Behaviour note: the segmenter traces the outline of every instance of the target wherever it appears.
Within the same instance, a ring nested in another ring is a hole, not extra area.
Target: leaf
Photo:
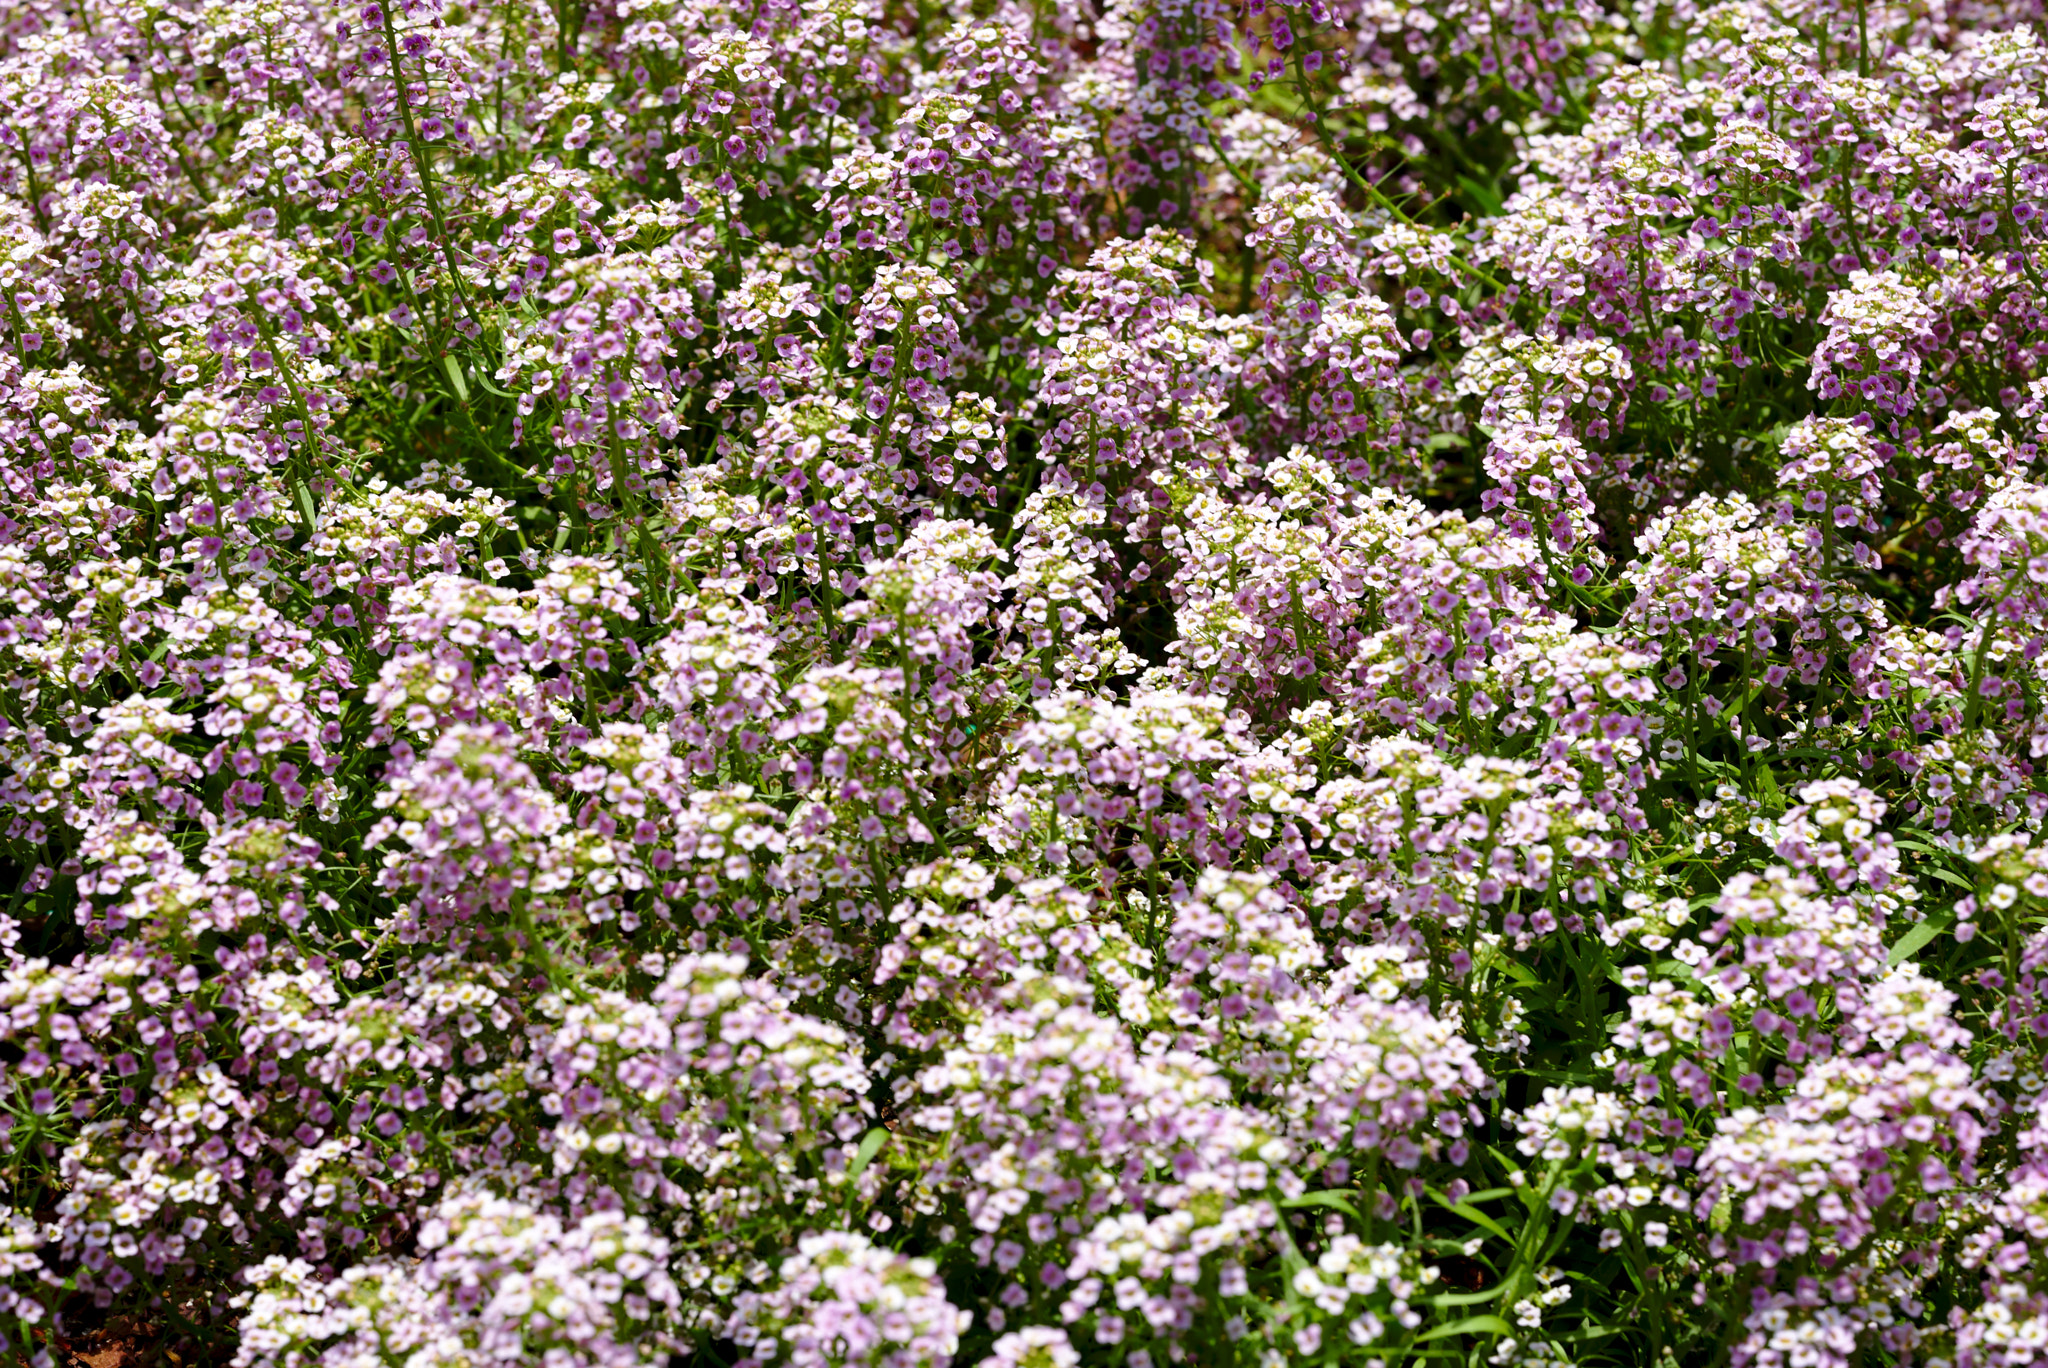
[[[1340,1190],[1333,1189],[1307,1193],[1281,1201],[1279,1205],[1287,1209],[1297,1209],[1307,1207],[1328,1207],[1336,1209],[1358,1220],[1360,1215],[1345,1194]]]
[[[1521,1166],[1509,1154],[1493,1144],[1486,1144],[1484,1148],[1510,1177],[1509,1187],[1511,1192],[1520,1192],[1523,1182],[1514,1181],[1514,1176],[1524,1172]]]
[[[1974,884],[1949,870],[1937,865],[1929,865],[1927,872],[1935,877],[1953,885],[1972,892],[1976,891]]]
[[[1439,1294],[1424,1299],[1424,1304],[1437,1308],[1447,1308],[1480,1304],[1497,1300],[1502,1292],[1502,1287],[1498,1285],[1491,1289],[1476,1292]]]
[[[1512,1245],[1514,1237],[1496,1221],[1466,1204],[1456,1204],[1444,1203],[1446,1209],[1468,1220]]]
[[[440,358],[444,371],[450,379],[455,396],[465,407],[469,402],[469,391],[460,366],[454,356],[444,353]]]
[[[1497,1337],[1512,1334],[1514,1328],[1500,1317],[1493,1315],[1480,1315],[1435,1328],[1417,1337],[1416,1343],[1421,1343],[1458,1334],[1488,1333]]]
[[[1428,1190],[1428,1195],[1446,1210],[1462,1217],[1510,1244],[1514,1243],[1514,1237],[1497,1221],[1470,1204],[1475,1201],[1495,1199],[1512,1194],[1514,1189],[1496,1189],[1486,1193],[1470,1196],[1463,1200],[1454,1202],[1446,1195],[1432,1188]]]
[[[1887,967],[1895,966],[1905,961],[1926,946],[1954,922],[1954,914],[1950,911],[1942,911],[1930,916],[1907,931],[1889,951],[1887,957]]]
[[[483,367],[479,365],[475,378],[477,383],[485,390],[490,393],[506,399],[516,399],[518,396],[499,388],[492,383]]]
[[[1552,1262],[1572,1233],[1576,1222],[1573,1216],[1565,1216],[1558,1224],[1538,1262],[1538,1266],[1546,1265]]]
[[[1492,961],[1489,967],[1496,969],[1520,984],[1532,987],[1540,985],[1540,980],[1527,967],[1512,959],[1503,956]]]
[[[1511,1187],[1502,1186],[1469,1193],[1462,1200],[1464,1204],[1475,1205],[1496,1200],[1512,1195],[1515,1189]]]
[[[1503,203],[1496,188],[1484,184],[1473,178],[1460,175],[1457,179],[1458,185],[1472,201],[1485,217],[1499,217],[1503,212]]]
[[[1582,1273],[1567,1275],[1578,1281],[1582,1281],[1590,1288],[1598,1292],[1620,1285],[1625,1277],[1640,1290],[1643,1286],[1642,1278],[1635,1276],[1630,1264],[1613,1254],[1607,1254],[1595,1267],[1590,1276]]]
[[[849,1181],[857,1179],[892,1135],[886,1128],[877,1127],[870,1130],[864,1137],[846,1173]]]
[[[1773,807],[1782,809],[1784,805],[1783,795],[1772,770],[1768,764],[1759,764],[1758,773],[1764,801]]]
[[[1282,1265],[1290,1275],[1286,1288],[1286,1295],[1289,1306],[1296,1304],[1298,1299],[1292,1287],[1291,1278],[1294,1273],[1310,1265],[1299,1249],[1284,1217],[1280,1217],[1276,1208],[1276,1223],[1274,1230],[1280,1243]]]

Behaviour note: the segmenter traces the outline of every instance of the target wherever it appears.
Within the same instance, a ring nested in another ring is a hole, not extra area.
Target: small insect
[[[956,763],[971,770],[978,770],[1000,753],[1004,738],[1021,723],[1006,717],[1003,721],[986,724],[970,723],[961,727],[966,739],[958,753]]]

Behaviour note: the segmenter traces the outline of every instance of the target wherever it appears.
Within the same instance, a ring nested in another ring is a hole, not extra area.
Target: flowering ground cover
[[[1268,1368],[1291,1364],[2018,1365],[2048,1363],[2048,164],[2048,44],[2037,0],[547,0],[8,0],[0,18],[0,1168],[0,1332],[38,1368],[116,1332],[142,1361],[261,1368],[719,1367]]]

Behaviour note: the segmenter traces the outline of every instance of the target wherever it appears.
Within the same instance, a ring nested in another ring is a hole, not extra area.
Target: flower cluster
[[[729,1337],[748,1352],[748,1361],[761,1364],[785,1362],[807,1368],[829,1365],[873,1364],[896,1368],[918,1368],[950,1362],[971,1316],[948,1303],[931,1259],[907,1258],[876,1247],[856,1232],[802,1237],[795,1253],[782,1262],[770,1293],[743,1292],[737,1299]]]

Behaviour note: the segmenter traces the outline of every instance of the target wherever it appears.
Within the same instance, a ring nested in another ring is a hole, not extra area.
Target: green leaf
[[[857,1179],[892,1135],[886,1128],[877,1127],[870,1130],[864,1137],[847,1171],[847,1180]]]
[[[492,383],[483,367],[479,365],[475,378],[477,383],[485,390],[490,393],[506,399],[516,399],[518,396],[499,388]]]
[[[469,391],[460,366],[454,356],[444,353],[440,359],[444,370],[451,382],[455,396],[466,406],[469,402]]]
[[[1457,183],[1485,217],[1499,217],[1503,212],[1503,202],[1497,190],[1493,186],[1486,185],[1471,177],[1461,175],[1457,177]]]
[[[1514,1237],[1497,1221],[1466,1203],[1453,1203],[1441,1194],[1431,1190],[1429,1195],[1447,1210],[1462,1217],[1506,1242],[1514,1244]]]
[[[1497,1337],[1513,1333],[1513,1327],[1500,1317],[1493,1315],[1481,1315],[1468,1318],[1430,1330],[1417,1337],[1416,1343],[1422,1343],[1458,1334],[1470,1334],[1487,1333]]]
[[[1497,1285],[1493,1288],[1476,1292],[1439,1294],[1423,1299],[1425,1305],[1440,1309],[1481,1304],[1497,1300],[1503,1291],[1502,1285]]]
[[[1493,960],[1488,967],[1498,970],[1521,985],[1531,987],[1540,986],[1540,981],[1531,970],[1512,958],[1502,956]]]
[[[1469,1193],[1462,1200],[1465,1204],[1474,1205],[1497,1200],[1512,1195],[1515,1189],[1507,1186],[1502,1186]]]
[[[1639,1289],[1643,1286],[1642,1280],[1636,1276],[1630,1264],[1613,1254],[1607,1254],[1594,1268],[1591,1275],[1579,1274],[1568,1275],[1576,1281],[1582,1281],[1597,1294],[1620,1285],[1625,1278]]]
[[[1291,1306],[1297,1304],[1298,1298],[1292,1287],[1291,1278],[1294,1273],[1310,1265],[1300,1251],[1284,1216],[1280,1216],[1276,1206],[1276,1223],[1274,1231],[1280,1243],[1282,1264],[1289,1274],[1289,1280],[1285,1285],[1287,1303]]]
[[[1597,1070],[1583,1069],[1550,1069],[1528,1068],[1521,1071],[1528,1076],[1545,1080],[1573,1083],[1597,1084],[1612,1076]]]
[[[1953,924],[1954,920],[1953,912],[1944,910],[1930,916],[1907,931],[1889,951],[1887,957],[1887,966],[1895,966],[1907,960]]]
[[[1297,1209],[1307,1207],[1328,1207],[1336,1209],[1355,1219],[1359,1219],[1359,1214],[1347,1196],[1340,1190],[1333,1189],[1308,1193],[1281,1201],[1280,1206],[1286,1209]]]

